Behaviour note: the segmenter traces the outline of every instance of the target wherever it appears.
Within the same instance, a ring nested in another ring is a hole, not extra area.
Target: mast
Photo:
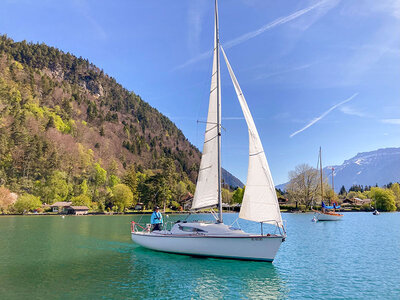
[[[218,222],[223,223],[222,210],[221,176],[221,134],[220,105],[221,100],[220,97],[220,71],[219,48],[219,35],[218,12],[218,5],[217,0],[215,0],[215,22],[216,30],[215,32],[216,46],[217,74],[217,122],[218,138],[217,136],[218,144],[218,212]]]
[[[321,200],[322,202],[324,197],[323,194],[324,196],[323,189],[323,184],[322,169],[322,151],[320,146],[319,156],[320,164],[320,176],[321,192]]]

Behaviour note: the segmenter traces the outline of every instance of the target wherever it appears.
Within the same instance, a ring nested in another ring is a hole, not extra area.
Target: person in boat
[[[155,206],[154,210],[151,216],[152,231],[156,230],[161,232],[163,223],[163,218],[161,212],[159,212],[159,207],[157,206]]]
[[[326,211],[326,206],[324,202],[322,200],[321,205],[321,209],[322,213],[325,213]]]

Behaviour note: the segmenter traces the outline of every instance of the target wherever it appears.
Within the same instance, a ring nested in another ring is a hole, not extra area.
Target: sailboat
[[[140,227],[137,223],[132,222],[131,231],[132,239],[135,243],[153,250],[187,255],[263,261],[273,261],[275,256],[286,236],[273,181],[260,138],[253,119],[241,89],[219,40],[218,17],[218,7],[217,0],[215,0],[215,17],[213,62],[208,112],[203,149],[195,193],[192,204],[192,210],[196,211],[208,208],[218,207],[218,213],[214,213],[215,221],[211,222],[200,221],[194,222],[176,222],[170,230],[150,231],[149,224],[145,227]],[[247,124],[249,135],[249,161],[246,187],[242,204],[239,215],[241,219],[260,223],[260,234],[248,233],[242,230],[223,223],[221,188],[221,95],[220,72],[220,48],[223,55],[242,110]],[[271,224],[275,230],[273,234],[264,234],[263,229],[263,224]]]
[[[343,215],[344,214],[339,214],[335,212],[335,208],[340,208],[340,206],[336,206],[334,203],[332,206],[328,206],[324,204],[323,197],[324,194],[323,189],[323,183],[322,162],[322,151],[320,146],[319,154],[320,176],[321,198],[321,211],[315,211],[315,213],[314,218],[318,221],[337,221],[342,219]],[[332,180],[333,182],[333,173],[332,171]],[[332,189],[334,188],[333,183],[332,184]]]

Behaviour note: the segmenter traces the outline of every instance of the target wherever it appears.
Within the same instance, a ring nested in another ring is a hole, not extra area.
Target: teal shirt
[[[151,224],[162,224],[163,222],[162,214],[159,212],[154,211],[151,216]]]

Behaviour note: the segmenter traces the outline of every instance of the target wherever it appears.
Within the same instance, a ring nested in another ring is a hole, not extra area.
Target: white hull
[[[342,219],[343,215],[341,214],[333,214],[321,213],[317,213],[316,216],[317,220],[320,221],[337,221]]]
[[[149,233],[147,232],[132,232],[132,240],[136,243],[142,246],[153,250],[172,253],[199,256],[214,257],[245,260],[267,261],[272,262],[281,244],[285,238],[281,235],[252,235],[239,230],[231,230],[223,235],[219,234],[201,234],[197,233],[183,234],[173,234],[174,229],[171,231],[165,231]],[[226,225],[213,225],[227,227]],[[192,225],[193,223],[187,224]]]

